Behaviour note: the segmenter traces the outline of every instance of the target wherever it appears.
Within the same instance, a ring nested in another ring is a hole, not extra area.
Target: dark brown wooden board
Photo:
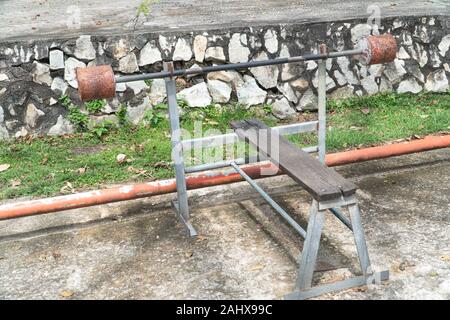
[[[251,119],[253,120],[236,121],[232,122],[231,126],[235,131],[239,138],[250,144],[267,157],[295,181],[311,194],[313,198],[319,201],[331,200],[340,198],[342,195],[347,196],[353,195],[357,189],[356,185],[346,179],[334,170],[328,167],[281,136],[273,137],[279,134],[271,129],[259,120]],[[279,140],[279,145],[278,149],[270,147],[270,142]],[[279,152],[279,158],[272,154],[275,152]]]

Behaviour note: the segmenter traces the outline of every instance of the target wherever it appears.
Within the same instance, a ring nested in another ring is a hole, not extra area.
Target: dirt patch
[[[107,149],[107,146],[103,145],[96,145],[98,146],[83,147],[75,148],[70,152],[73,154],[94,154],[99,153]]]

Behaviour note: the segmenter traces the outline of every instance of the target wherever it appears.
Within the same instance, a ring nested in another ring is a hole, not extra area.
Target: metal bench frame
[[[342,197],[329,201],[312,201],[308,226],[306,231],[238,166],[249,162],[245,159],[229,160],[186,168],[184,164],[183,153],[188,150],[236,143],[239,139],[235,133],[187,140],[182,140],[180,136],[180,127],[179,114],[176,96],[176,85],[174,77],[166,77],[165,81],[168,100],[170,124],[172,134],[171,138],[173,150],[172,155],[176,172],[177,190],[177,200],[173,202],[173,206],[180,220],[190,236],[196,236],[197,232],[189,221],[189,208],[185,174],[227,167],[231,167],[245,179],[305,240],[303,251],[301,255],[297,279],[294,291],[284,298],[289,299],[306,299],[334,291],[342,290],[375,283],[388,279],[389,271],[375,272],[372,269],[362,226],[359,206],[355,196]],[[353,232],[362,275],[338,282],[312,287],[313,277],[326,212],[331,213],[349,229]],[[281,135],[287,135],[318,131],[318,145],[302,149],[310,153],[318,152],[318,160],[325,164],[326,145],[326,60],[337,55],[328,54],[325,46],[321,44],[319,48],[320,54],[316,59],[309,60],[318,60],[318,121],[313,121],[271,128]],[[173,74],[173,62],[164,62],[164,71]],[[350,219],[345,216],[339,208],[348,208]],[[348,55],[358,54],[354,51],[349,51]],[[261,161],[264,157],[259,157],[256,162]],[[269,59],[265,65],[271,64]],[[280,64],[274,60],[274,64]]]

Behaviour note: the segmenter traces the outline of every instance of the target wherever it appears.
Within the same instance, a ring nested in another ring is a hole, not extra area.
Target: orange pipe
[[[336,153],[327,155],[326,162],[328,166],[336,166],[346,164],[390,157],[426,151],[430,150],[450,147],[450,135],[445,135],[443,136],[428,136],[423,139],[400,143],[391,144],[368,148]]]
[[[175,179],[171,179],[131,185],[113,188],[86,192],[50,198],[7,204],[0,207],[0,220],[10,219],[28,216],[62,211],[104,204],[130,200],[176,192],[176,183]],[[228,184],[244,180],[241,176],[233,170],[226,172],[219,172],[203,173],[186,177],[186,183],[189,190],[204,188],[212,186]],[[266,177],[259,174],[262,168],[270,168],[270,163],[252,165],[242,168],[248,175],[255,179]],[[279,170],[275,175],[282,174]]]
[[[93,191],[76,194],[9,204],[0,206],[0,220],[10,219],[40,214],[55,212],[110,203],[135,199],[176,192],[176,179],[165,180]],[[450,135],[445,136],[429,136],[421,140],[387,145],[343,152],[327,155],[326,162],[328,166],[335,166],[413,153],[442,148],[450,147]],[[225,172],[208,172],[186,177],[187,188],[191,190],[239,182],[243,180],[241,176],[232,169]],[[257,179],[267,177],[261,174],[261,169],[271,167],[272,163],[260,163],[243,167],[244,172],[252,178]],[[277,175],[283,173],[278,169]]]

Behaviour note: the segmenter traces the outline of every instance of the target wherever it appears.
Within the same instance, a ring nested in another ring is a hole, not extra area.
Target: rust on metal
[[[327,48],[326,44],[320,44],[319,47],[319,53],[322,54],[327,54],[328,52],[328,46]]]
[[[390,34],[382,34],[384,35],[370,36],[361,39],[358,43],[358,47],[364,51],[360,56],[360,62],[365,65],[369,65],[387,63],[392,62],[396,58],[396,54],[398,49],[396,39]]]
[[[108,65],[104,65],[102,66],[98,66],[83,68],[77,68],[76,73],[78,85],[78,90],[82,101],[88,101],[98,99],[106,99],[115,97],[116,83],[115,78],[112,67]]]
[[[391,144],[343,152],[336,153],[327,155],[326,162],[328,166],[336,166],[344,164],[348,164],[366,161],[387,158],[395,156],[403,155],[450,147],[450,135],[446,135],[442,136],[428,136],[423,139],[416,140],[400,143]]]

